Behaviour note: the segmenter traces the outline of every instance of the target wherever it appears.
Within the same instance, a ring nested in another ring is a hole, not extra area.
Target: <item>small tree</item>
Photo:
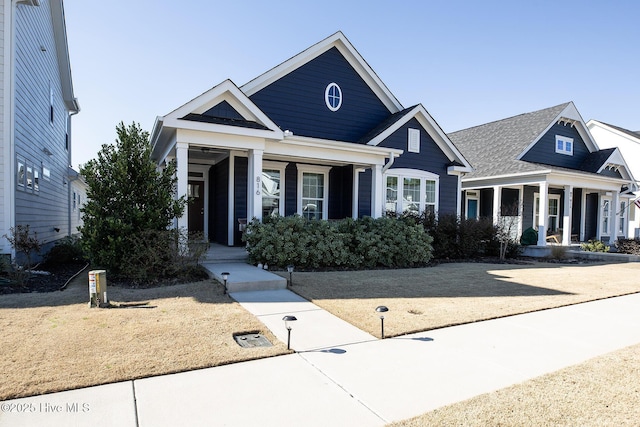
[[[520,220],[519,213],[521,211],[518,203],[507,206],[502,206],[501,211],[501,215],[498,216],[495,226],[495,230],[496,238],[500,244],[499,255],[500,260],[505,260],[510,246],[517,245],[517,233]]]
[[[127,242],[129,237],[151,230],[164,230],[171,225],[173,219],[183,214],[187,197],[174,198],[177,181],[175,161],[170,162],[162,171],[158,171],[155,164],[151,159],[151,148],[148,132],[142,130],[139,124],[133,123],[127,127],[121,122],[116,128],[118,138],[113,145],[103,145],[96,159],[91,160],[80,169],[88,185],[87,197],[88,201],[82,209],[84,224],[80,229],[82,236],[82,242],[92,262],[103,267],[117,271],[127,253]]]

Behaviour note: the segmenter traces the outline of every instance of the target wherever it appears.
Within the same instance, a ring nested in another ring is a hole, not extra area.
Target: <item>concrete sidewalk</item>
[[[352,332],[339,322],[326,323],[316,310],[306,310],[307,304],[279,291],[279,295],[246,297],[242,304],[253,309],[266,324],[273,322],[275,329],[283,328],[281,315],[294,313],[299,320],[293,325],[292,342],[300,349],[309,349],[290,355],[194,371],[4,402],[0,414],[0,426],[44,425],[53,426],[173,426],[177,425],[204,426],[217,425],[240,426],[379,426],[416,415],[484,393],[500,389],[640,342],[640,293],[566,307],[447,328],[385,340],[366,339],[355,331],[351,342],[344,342]],[[317,341],[303,336],[308,333],[322,335]],[[330,342],[330,336],[336,336],[334,344],[318,347]],[[302,325],[308,318],[310,325]]]

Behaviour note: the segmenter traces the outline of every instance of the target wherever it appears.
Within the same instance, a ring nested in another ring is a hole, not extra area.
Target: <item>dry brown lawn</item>
[[[385,335],[394,336],[544,309],[626,294],[640,292],[640,263],[594,264],[567,265],[541,262],[526,265],[508,264],[460,263],[441,264],[434,267],[413,269],[336,272],[294,272],[292,290],[331,313],[376,336],[380,335],[379,319],[374,311],[378,305],[386,305],[390,311],[385,314]]]
[[[587,362],[549,374],[491,393],[484,394],[466,401],[447,406],[408,420],[392,424],[391,427],[452,426],[468,427],[501,426],[505,427],[538,426],[560,426],[637,427],[640,421],[640,344],[586,361]]]
[[[128,307],[106,309],[88,308],[88,287],[85,273],[62,292],[0,295],[0,370],[2,377],[0,384],[0,400],[201,368],[287,353],[286,346],[277,340],[262,323],[223,293],[222,287],[214,281],[137,290],[108,287],[108,294],[112,303]],[[264,334],[275,346],[266,348],[246,349],[237,345],[232,334],[255,331]]]
[[[0,372],[0,400],[212,366],[287,353],[286,348],[259,321],[222,293],[222,286],[211,281],[143,290],[109,288],[110,299],[124,308],[89,309],[86,275],[82,275],[66,291],[42,294],[0,295]],[[567,265],[536,263],[528,265],[496,264],[444,264],[431,268],[349,272],[295,273],[293,290],[334,314],[375,335],[379,335],[379,320],[374,311],[376,305],[387,305],[385,333],[395,335],[526,312],[640,291],[640,263]],[[640,372],[640,345],[506,389],[435,411],[401,425],[624,425],[626,417],[633,415],[638,419]],[[266,335],[275,346],[261,349],[242,349],[233,341],[233,333],[258,331]],[[621,415],[611,419],[611,412]]]

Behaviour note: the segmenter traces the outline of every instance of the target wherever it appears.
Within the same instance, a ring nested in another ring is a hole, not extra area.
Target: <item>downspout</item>
[[[395,155],[394,153],[390,153],[390,155],[389,162],[383,166],[382,172],[383,176],[389,168],[393,165],[395,159]]]

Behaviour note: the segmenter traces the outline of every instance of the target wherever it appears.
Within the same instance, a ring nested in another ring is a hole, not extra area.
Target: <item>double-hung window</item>
[[[560,203],[560,195],[556,194],[548,194],[548,208],[547,213],[548,213],[546,225],[548,232],[555,232],[559,229],[560,209],[559,211]],[[537,231],[539,222],[540,200],[539,193],[535,193],[534,196],[535,201],[534,210],[534,222],[533,226]]]
[[[298,214],[309,219],[328,219],[328,177],[331,167],[304,165],[298,164]]]
[[[386,202],[385,207],[387,211],[399,213],[404,212],[411,212],[420,213],[425,212],[435,214],[438,210],[438,194],[439,178],[437,175],[423,171],[407,169],[390,169],[385,176],[386,190]]]

